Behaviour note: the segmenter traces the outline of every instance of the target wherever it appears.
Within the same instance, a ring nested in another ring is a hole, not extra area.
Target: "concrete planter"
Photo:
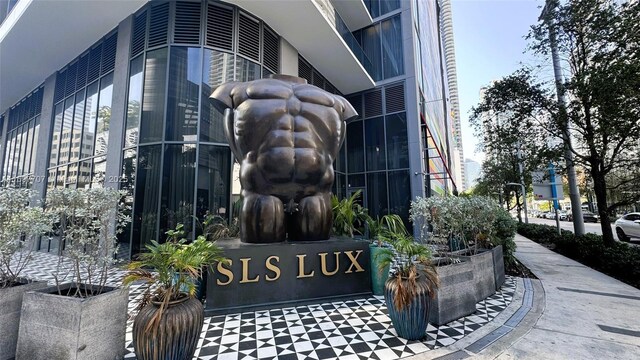
[[[431,300],[431,305],[429,315],[429,322],[436,325],[442,325],[475,312],[476,296],[475,289],[474,266],[472,262],[468,259],[461,259],[460,263],[436,267],[440,280],[440,287],[437,292],[435,298]]]
[[[86,298],[77,298],[57,295],[57,287],[50,287],[35,291],[24,293],[16,356],[16,360],[43,360],[47,359],[104,360],[122,359],[124,355],[128,296],[128,290],[105,287],[103,294]],[[66,290],[77,285],[74,284],[64,284],[61,289]]]
[[[25,281],[22,285],[15,286],[7,288],[0,289],[0,360],[4,360],[13,359],[15,356],[18,334],[23,296],[25,292],[47,287],[47,282],[33,282],[29,283]]]
[[[492,253],[495,284],[495,291],[499,290],[502,285],[504,284],[505,280],[505,270],[503,252],[502,245],[497,245],[499,246],[492,248],[494,249],[488,250]]]
[[[496,284],[494,272],[494,263],[492,251],[484,250],[474,255],[461,257],[470,261],[473,266],[473,271],[476,303],[494,294],[496,290]]]

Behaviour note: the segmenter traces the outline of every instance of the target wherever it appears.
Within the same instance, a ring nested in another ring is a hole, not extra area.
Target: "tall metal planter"
[[[400,281],[403,287],[413,286],[405,279],[391,277],[385,284],[385,299],[389,314],[394,328],[399,336],[408,340],[418,340],[425,337],[428,323],[430,299],[429,289],[423,280],[418,279],[415,284],[416,289],[414,298],[409,304],[400,310],[396,308],[393,301]]]
[[[147,331],[148,325],[160,307],[160,302],[153,302],[142,309],[136,317],[133,326],[133,343],[136,355],[139,360],[176,360],[191,359],[194,355],[201,330],[204,323],[204,310],[202,304],[197,298],[186,297],[182,299],[170,302],[160,318],[159,324]]]

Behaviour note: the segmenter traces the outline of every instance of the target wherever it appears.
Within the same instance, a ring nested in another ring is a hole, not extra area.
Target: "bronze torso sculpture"
[[[231,148],[241,165],[240,176],[244,201],[240,217],[241,241],[251,243],[281,242],[286,239],[299,241],[328,239],[332,224],[331,189],[334,179],[333,163],[344,140],[347,120],[358,115],[354,109],[343,97],[334,95],[308,83],[303,78],[274,74],[271,78],[242,83],[238,82],[225,83],[216,89],[211,96],[214,106],[225,113],[225,132]]]

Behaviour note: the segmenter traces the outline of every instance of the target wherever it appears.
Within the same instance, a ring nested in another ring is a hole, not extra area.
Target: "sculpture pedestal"
[[[332,239],[323,241],[264,244],[246,244],[237,239],[217,242],[224,251],[224,256],[232,261],[229,265],[220,264],[207,275],[205,313],[209,315],[217,313],[239,312],[277,306],[295,305],[347,297],[371,295],[369,245],[367,241],[348,239]]]

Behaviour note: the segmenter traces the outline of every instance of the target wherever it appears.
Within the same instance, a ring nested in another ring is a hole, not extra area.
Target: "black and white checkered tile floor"
[[[408,341],[397,336],[389,318],[383,297],[376,296],[360,299],[278,309],[216,316],[206,318],[194,358],[203,360],[214,359],[224,360],[247,359],[338,359],[342,360],[375,359],[397,359],[417,354],[451,344],[488,323],[511,303],[518,282],[516,278],[507,277],[506,282],[500,290],[490,297],[476,304],[476,312],[468,316],[439,327],[429,325],[425,339],[418,341]],[[51,274],[56,264],[56,258],[48,254],[36,254],[36,258],[24,272],[23,276],[45,280],[52,280]],[[130,290],[129,310],[133,310],[141,297],[142,291],[141,287],[133,286]],[[128,353],[124,359],[134,359],[131,332],[132,321],[129,321],[126,342]],[[113,271],[110,284],[120,284],[123,275],[122,271]]]

